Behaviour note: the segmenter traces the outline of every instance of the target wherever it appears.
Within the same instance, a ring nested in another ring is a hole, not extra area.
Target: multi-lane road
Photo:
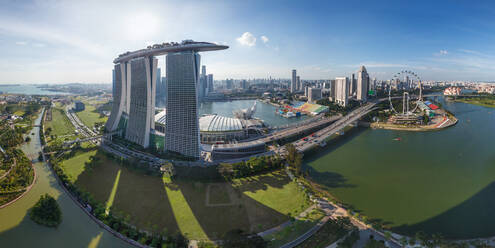
[[[316,145],[324,144],[325,140],[332,135],[341,130],[347,126],[358,120],[365,115],[372,111],[377,102],[370,102],[356,109],[347,115],[341,118],[330,125],[314,133],[311,137],[305,138],[307,140],[300,140],[293,142],[297,150],[301,152],[304,152],[312,147]]]

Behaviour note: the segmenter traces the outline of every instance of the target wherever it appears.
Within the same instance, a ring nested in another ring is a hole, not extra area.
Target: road
[[[324,144],[325,140],[332,135],[337,132],[341,130],[345,127],[358,120],[365,115],[370,112],[377,103],[378,102],[371,102],[358,108],[342,118],[338,120],[329,126],[322,129],[314,133],[314,136],[310,139],[309,137],[307,141],[301,140],[293,142],[293,143],[298,151],[303,152],[311,148],[316,145]]]

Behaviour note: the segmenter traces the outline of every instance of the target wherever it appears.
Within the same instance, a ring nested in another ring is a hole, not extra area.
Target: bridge
[[[316,137],[308,141],[300,140],[293,142],[296,149],[300,152],[304,152],[316,145],[324,145],[327,138],[336,133],[341,131],[347,126],[357,121],[365,115],[375,109],[373,107],[380,101],[375,102],[371,102],[364,105],[358,108],[342,118],[336,121],[327,127],[315,132],[314,137]]]
[[[99,140],[103,138],[109,138],[111,141],[112,136],[116,134],[120,134],[121,132],[121,130],[116,130],[116,131],[108,133],[102,135],[92,136],[81,139],[77,138],[77,139],[71,141],[67,141],[63,143],[63,146],[69,146],[75,143],[82,142],[80,143],[90,141]]]

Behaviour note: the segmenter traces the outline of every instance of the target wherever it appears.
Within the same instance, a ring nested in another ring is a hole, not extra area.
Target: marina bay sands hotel
[[[118,56],[114,61],[115,82],[113,96],[113,104],[111,114],[105,126],[107,132],[121,130],[122,137],[145,148],[152,146],[156,148],[194,158],[200,158],[200,143],[198,103],[198,91],[200,64],[200,56],[198,52],[210,51],[227,49],[229,47],[206,42],[195,42],[191,40],[185,40],[180,43],[173,42],[153,45],[146,48],[132,52],[127,52]],[[166,55],[167,98],[166,96],[165,134],[161,134],[155,131],[155,105],[156,89],[157,67],[158,60],[154,56]]]

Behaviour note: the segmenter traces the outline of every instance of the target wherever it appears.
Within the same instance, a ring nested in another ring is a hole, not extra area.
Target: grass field
[[[86,162],[90,160],[90,157],[95,155],[97,151],[98,150],[94,150],[92,151],[87,152],[83,153],[80,153],[73,157],[67,160],[63,161],[62,166],[65,172],[69,177],[71,181],[71,182],[75,182],[78,178],[81,173],[87,169],[85,163]]]
[[[52,108],[52,119],[51,121],[47,121],[44,123],[45,127],[45,131],[47,128],[51,128],[52,130],[50,134],[52,135],[56,135],[58,137],[67,136],[67,138],[71,138],[75,135],[75,131],[74,127],[70,122],[62,109],[56,108]],[[50,139],[49,137],[46,138]]]
[[[138,227],[154,231],[165,231],[172,234],[179,230],[190,238],[207,240],[218,239],[227,231],[238,228],[242,229],[247,232],[256,232],[265,230],[278,225],[286,221],[290,218],[287,214],[296,215],[308,206],[305,195],[299,191],[297,185],[293,182],[282,172],[271,173],[242,180],[237,180],[233,183],[224,182],[206,183],[188,180],[174,180],[146,175],[142,173],[122,166],[100,154],[96,152],[98,163],[90,168],[86,168],[84,164],[94,153],[78,155],[64,162],[64,168],[77,185],[89,192],[98,200],[130,220],[130,222]]]
[[[76,114],[85,125],[91,128],[97,123],[103,122],[104,123],[107,121],[108,117],[100,117],[100,113],[97,112],[95,106],[88,103],[89,102],[84,102],[85,104],[85,110],[78,112],[76,112]]]

